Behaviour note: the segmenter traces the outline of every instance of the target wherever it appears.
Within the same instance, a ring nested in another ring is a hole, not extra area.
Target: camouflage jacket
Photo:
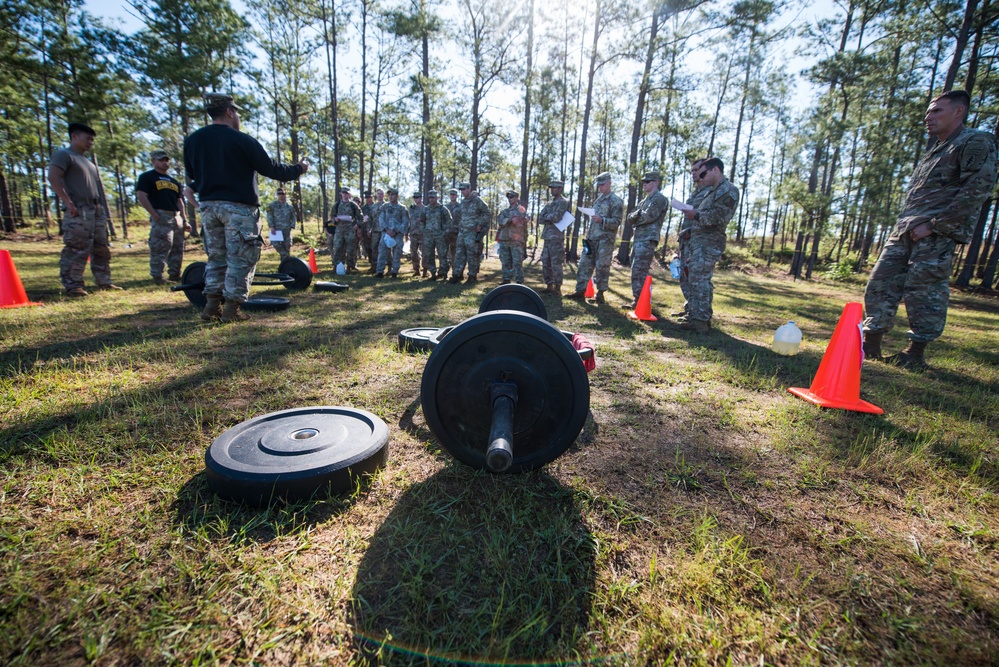
[[[497,241],[501,242],[520,243],[525,243],[526,239],[527,227],[529,219],[526,213],[525,207],[519,204],[509,207],[500,213],[497,220]]]
[[[635,211],[628,216],[634,231],[634,242],[652,240],[659,241],[661,229],[669,204],[665,197],[660,191],[656,190],[641,201]]]
[[[331,234],[338,227],[348,228],[354,225],[360,226],[363,222],[363,218],[360,207],[353,201],[347,201],[345,202],[341,200],[335,203],[332,208],[330,220],[327,223],[327,229]],[[337,216],[350,216],[351,220],[338,220]]]
[[[410,223],[409,236],[422,236],[424,232],[424,228],[426,217],[426,205],[411,205],[409,208]]]
[[[703,186],[697,186],[689,196],[685,203],[692,206],[696,209],[699,205],[701,200],[706,192],[707,188]],[[681,220],[680,233],[687,231],[693,226],[694,221],[689,220],[684,215]]]
[[[270,204],[267,209],[267,222],[269,228],[277,230],[290,230],[294,228],[296,223],[296,216],[294,207],[290,204],[286,202],[275,201]]]
[[[461,208],[461,203],[459,202],[451,203],[450,201],[444,204],[445,208],[447,208],[451,215],[451,224],[447,231],[450,234],[455,234],[458,232],[460,224]]]
[[[591,219],[587,229],[586,236],[588,240],[603,240],[616,238],[618,228],[622,220],[623,208],[623,201],[611,192],[597,198],[593,205],[595,214],[602,217],[601,223],[596,223]]]
[[[426,235],[443,235],[451,227],[452,221],[450,211],[443,205],[438,204],[427,206],[423,209],[424,230]]]
[[[737,188],[724,178],[716,185],[703,188],[703,193],[696,207],[697,213],[696,219],[691,222],[692,237],[697,237],[702,241],[711,243],[724,249],[726,238],[726,230],[728,222],[733,218],[738,204],[740,194]]]
[[[551,241],[560,242],[564,241],[564,232],[555,227],[555,223],[560,221],[568,209],[569,203],[567,199],[560,195],[546,204],[539,214],[539,221],[544,225],[542,234],[542,238],[547,241]]]
[[[488,230],[492,219],[492,215],[487,205],[477,195],[473,195],[465,198],[461,201],[459,218],[461,223],[459,228],[461,232],[471,232],[475,231],[481,234]]]
[[[410,220],[409,213],[406,208],[399,204],[386,203],[382,205],[379,214],[379,227],[383,232],[392,231],[400,234],[404,234],[408,233]]]
[[[366,204],[361,207],[362,214],[368,218],[365,224],[365,229],[369,232],[376,231],[378,228],[378,218],[381,207],[384,206],[384,202],[373,202],[370,204]]]
[[[986,132],[963,127],[944,141],[936,141],[922,157],[916,167],[907,190],[903,206],[892,235],[897,238],[924,222],[931,222],[935,233],[952,238],[958,243],[966,243],[971,239],[981,206],[992,190],[997,176],[997,154],[995,137]]]

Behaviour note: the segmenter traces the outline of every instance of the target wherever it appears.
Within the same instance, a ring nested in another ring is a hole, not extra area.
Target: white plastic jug
[[[335,271],[337,275],[345,275],[346,271],[346,267],[344,263],[342,262],[341,262],[337,264]]]
[[[773,351],[781,355],[790,356],[796,355],[799,351],[802,338],[802,333],[792,320],[775,331],[772,347]]]

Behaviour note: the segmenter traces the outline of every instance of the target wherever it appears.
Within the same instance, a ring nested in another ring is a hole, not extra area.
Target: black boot
[[[873,332],[867,331],[864,336],[863,345],[864,358],[868,360],[879,361],[883,361],[882,350],[882,343],[884,332]]]
[[[885,359],[886,363],[902,367],[908,370],[918,372],[925,370],[928,366],[924,358],[924,353],[927,343],[910,340],[906,349],[899,353],[890,356]]]

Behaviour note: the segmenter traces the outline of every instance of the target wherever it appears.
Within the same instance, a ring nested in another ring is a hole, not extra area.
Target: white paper
[[[338,215],[340,216],[336,216],[336,219],[340,221],[350,221],[353,219],[352,216],[348,215]]]
[[[593,216],[595,213],[595,209],[591,208],[579,207],[578,210],[584,214],[588,216]]]
[[[673,208],[680,211],[691,211],[695,210],[693,207],[675,198],[673,198],[670,203]]]
[[[283,231],[279,230],[273,230],[269,232],[269,239],[270,243],[283,242],[284,238]]]
[[[561,220],[555,223],[555,227],[561,232],[563,232],[571,225],[574,220],[574,216],[566,210]]]

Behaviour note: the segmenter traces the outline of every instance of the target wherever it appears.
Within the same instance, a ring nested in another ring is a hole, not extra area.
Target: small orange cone
[[[651,290],[652,276],[647,276],[642,290],[634,311],[628,313],[629,318],[645,321],[656,321],[659,319],[651,314]]]
[[[592,277],[591,276],[587,287],[583,296],[588,299],[590,298],[594,298],[596,294]]]
[[[835,408],[874,414],[883,414],[883,409],[860,399],[860,378],[863,361],[863,334],[861,326],[863,307],[861,303],[851,302],[845,306],[831,340],[809,389],[789,388],[788,392],[822,407]]]
[[[0,249],[0,308],[10,308],[28,306],[37,306],[43,304],[35,302],[29,302],[24,288],[9,251],[5,249]]]
[[[310,269],[313,274],[318,274],[319,272],[315,256],[314,248],[310,248],[309,253],[309,258],[308,263]]]

